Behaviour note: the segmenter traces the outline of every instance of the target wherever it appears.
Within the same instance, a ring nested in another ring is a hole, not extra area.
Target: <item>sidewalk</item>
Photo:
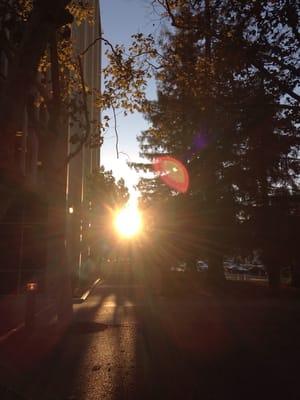
[[[0,296],[0,342],[4,341],[7,337],[25,327],[27,294],[21,294],[17,295],[12,295]],[[37,294],[36,297],[34,315],[35,313],[36,324],[44,324],[46,320],[53,319],[55,315],[55,301],[45,295]]]
[[[39,365],[50,357],[59,346],[63,345],[65,334],[68,330],[69,324],[65,325],[56,323],[56,311],[55,303],[45,296],[37,295],[35,324],[34,328],[25,329],[26,299],[26,295],[21,295],[17,296],[0,296],[0,400],[29,400],[23,392],[23,377],[26,381],[27,374],[31,374],[34,370],[38,371]],[[72,300],[74,304],[84,302],[93,290],[102,280],[97,279],[81,296]]]
[[[8,337],[25,328],[27,293],[16,295],[6,295],[0,296],[0,343],[4,342]],[[42,294],[36,294],[35,311],[34,313],[35,317],[35,325],[38,327],[47,325],[50,322],[55,320],[56,316],[56,308],[55,299],[51,299],[48,295]],[[94,288],[96,286],[102,281],[98,277],[86,290],[81,292],[78,296],[73,297],[73,304],[76,304],[84,302]]]

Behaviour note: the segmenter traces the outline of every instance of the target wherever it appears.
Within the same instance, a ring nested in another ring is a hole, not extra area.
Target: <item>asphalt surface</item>
[[[6,356],[14,367],[10,374],[19,390],[26,394],[27,399],[59,400],[180,399],[242,399],[297,398],[300,326],[299,302],[267,301],[263,299],[244,300],[242,304],[231,298],[225,298],[203,291],[196,296],[188,293],[184,296],[162,296],[154,292],[149,293],[143,284],[117,284],[112,282],[98,286],[84,303],[75,305],[75,320],[63,339],[56,337],[49,327],[47,346],[34,339],[23,353],[17,345],[10,348]],[[32,359],[27,353],[32,348]]]

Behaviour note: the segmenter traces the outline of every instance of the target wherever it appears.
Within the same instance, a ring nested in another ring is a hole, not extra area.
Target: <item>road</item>
[[[149,294],[142,284],[117,284],[112,282],[98,286],[85,303],[75,306],[75,319],[64,339],[55,347],[47,346],[48,357],[42,356],[40,364],[21,374],[22,368],[18,369],[20,385],[30,398],[48,400],[79,400],[164,399],[215,399],[292,398],[297,391],[300,329],[299,302],[292,306],[288,302],[266,301],[262,299],[244,300],[242,306],[233,299],[216,296],[203,290],[199,296],[189,295],[182,297],[164,297],[154,293]],[[292,322],[293,330],[289,328]]]

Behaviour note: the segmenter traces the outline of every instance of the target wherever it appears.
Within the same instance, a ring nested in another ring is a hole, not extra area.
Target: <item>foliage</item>
[[[87,196],[92,205],[92,209],[98,210],[99,211],[107,209],[111,209],[120,208],[126,204],[129,198],[129,193],[124,181],[122,178],[116,181],[111,170],[107,171],[102,166],[96,170],[88,177],[87,182]]]
[[[297,188],[299,140],[299,96],[296,91],[299,86],[299,73],[297,61],[299,57],[299,31],[296,22],[300,14],[299,6],[288,1],[273,2],[267,1],[259,2],[201,1],[175,1],[159,0],[153,3],[159,5],[163,16],[168,18],[172,26],[161,38],[161,66],[156,75],[158,86],[158,101],[149,103],[146,115],[152,126],[139,136],[142,157],[150,160],[150,164],[135,165],[138,169],[151,170],[151,162],[159,152],[166,152],[184,161],[188,167],[191,179],[189,198],[197,201],[205,227],[206,247],[210,255],[222,254],[229,245],[262,245],[268,254],[274,237],[269,235],[274,226],[270,223],[274,216],[273,197],[278,188],[285,188],[288,192]],[[238,225],[254,236],[245,235],[245,242],[240,243]],[[152,186],[144,196],[151,194]],[[282,213],[290,213],[288,209]]]
[[[123,45],[110,46],[108,41],[103,42],[109,46],[106,53],[109,63],[103,70],[104,84],[104,90],[99,99],[99,104],[103,110],[111,107],[120,108],[130,112],[143,110],[145,99],[145,91],[147,79],[151,77],[151,69],[154,66],[148,61],[156,57],[156,52],[154,48],[154,40],[152,35],[144,35],[140,33],[132,36],[132,42],[127,50]]]
[[[67,8],[72,15],[73,15],[75,22],[78,26],[85,21],[88,21],[88,23],[93,24],[95,21],[95,13],[94,6],[90,5],[88,1],[79,1],[73,0],[68,4]]]
[[[57,120],[62,117],[68,116],[74,126],[78,126],[77,132],[71,138],[72,144],[78,144],[79,150],[85,142],[94,147],[100,146],[103,140],[102,136],[110,121],[108,116],[104,116],[103,121],[96,125],[95,121],[87,120],[86,103],[91,95],[96,98],[95,105],[103,111],[110,108],[116,109],[121,107],[125,113],[143,109],[145,101],[145,93],[146,81],[150,74],[150,69],[156,66],[150,62],[156,56],[153,37],[137,34],[132,36],[132,43],[127,50],[121,45],[114,46],[105,38],[101,35],[92,42],[79,55],[73,46],[71,32],[71,25],[73,21],[78,25],[85,21],[90,24],[94,23],[95,14],[93,8],[86,2],[78,0],[56,0],[51,9],[47,11],[46,3],[27,1],[16,1],[9,2],[2,0],[0,4],[1,16],[1,26],[0,30],[1,46],[9,62],[16,61],[20,55],[20,63],[25,65],[22,74],[24,75],[22,96],[18,96],[18,104],[13,105],[19,115],[27,100],[28,93],[34,93],[35,99],[34,105],[44,112],[50,115],[49,120]],[[104,89],[101,94],[96,88],[88,87],[87,83],[83,82],[80,72],[80,65],[86,54],[99,40],[107,47],[106,53],[109,63],[103,71],[104,81]],[[7,109],[13,110],[9,105],[8,93],[17,92],[19,86],[17,72],[16,77],[12,74],[9,81],[5,76],[0,77],[0,103],[6,104]],[[45,32],[27,42],[21,42],[21,38],[27,38],[26,34],[45,22]],[[43,131],[49,135],[59,123],[43,124]],[[6,113],[6,125],[10,125],[10,130],[14,131],[12,117]],[[53,74],[57,75],[55,84],[56,88],[53,88]],[[51,28],[47,26],[49,14],[51,17]],[[21,61],[25,54],[28,67]],[[0,117],[4,119],[5,111]]]

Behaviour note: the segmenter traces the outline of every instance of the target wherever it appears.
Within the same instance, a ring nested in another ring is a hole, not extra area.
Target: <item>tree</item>
[[[296,126],[299,122],[299,99],[296,90],[299,80],[296,51],[299,38],[295,24],[295,16],[299,17],[299,7],[287,1],[272,3],[267,2],[187,1],[177,2],[164,0],[157,1],[169,18],[173,27],[166,36],[162,46],[163,58],[161,68],[157,74],[159,95],[157,103],[149,105],[151,110],[146,113],[153,126],[140,136],[142,155],[150,159],[159,151],[166,151],[187,162],[191,177],[191,196],[198,197],[199,205],[205,217],[210,269],[220,275],[222,255],[228,244],[229,232],[236,231],[232,238],[237,237],[237,227],[244,229],[245,220],[253,219],[252,234],[260,232],[270,272],[271,284],[275,283],[271,272],[279,271],[270,255],[274,249],[270,233],[274,226],[269,222],[274,218],[271,198],[276,187],[295,188],[298,167],[296,158],[298,135]],[[284,26],[279,36],[279,26]],[[273,58],[280,53],[282,58]]]
[[[101,166],[98,170],[96,170],[88,177],[87,184],[88,191],[87,196],[87,204],[89,204],[88,216],[87,220],[91,221],[91,226],[94,226],[94,231],[89,236],[93,255],[97,258],[101,258],[101,243],[105,243],[106,247],[112,245],[114,241],[113,234],[113,222],[116,211],[125,206],[129,199],[129,192],[122,178],[116,181],[111,171],[107,171]]]
[[[125,185],[124,179],[122,178],[116,181],[111,170],[106,171],[104,167],[100,167],[99,169],[94,171],[88,178],[88,198],[91,203],[93,208],[97,210],[108,208],[120,208],[126,204],[129,199],[129,194],[128,189]]]
[[[241,89],[247,96],[240,103],[244,108],[240,113],[240,120],[241,148],[239,163],[243,172],[239,174],[238,189],[241,201],[243,217],[252,228],[252,235],[247,240],[255,246],[262,248],[265,262],[269,272],[270,285],[278,288],[280,281],[280,267],[286,263],[286,245],[280,247],[280,243],[285,243],[284,232],[286,233],[287,219],[292,217],[290,202],[285,200],[296,190],[299,171],[298,151],[299,147],[299,134],[297,128],[300,116],[299,99],[297,92],[299,85],[299,70],[297,70],[297,50],[299,46],[299,33],[295,24],[300,14],[299,5],[286,1],[271,3],[270,2],[236,3],[235,16],[230,22],[229,39],[224,50],[230,50],[232,57],[229,61],[229,68],[233,68],[243,76]],[[227,15],[233,12],[227,9]],[[278,201],[279,192],[282,199]]]
[[[195,19],[204,21],[209,11],[207,7],[200,11],[195,12],[192,6],[186,2],[177,13],[181,25],[167,35],[164,51],[164,61],[161,69],[157,75],[159,82],[159,92],[157,104],[152,107],[147,117],[152,121],[152,128],[140,135],[141,147],[146,157],[151,158],[152,154],[148,149],[153,149],[152,153],[162,149],[185,162],[188,167],[191,179],[190,196],[198,199],[198,205],[206,219],[206,229],[207,243],[198,251],[204,253],[210,260],[210,270],[213,280],[215,275],[222,276],[222,268],[221,222],[226,223],[221,218],[225,194],[231,196],[224,179],[216,179],[222,176],[223,164],[229,155],[223,152],[229,149],[224,147],[224,135],[230,130],[231,120],[222,118],[225,106],[219,104],[220,97],[225,97],[226,83],[217,69],[218,57],[214,58],[214,67],[212,59],[213,51],[209,36],[205,31],[200,33],[188,22]]]

